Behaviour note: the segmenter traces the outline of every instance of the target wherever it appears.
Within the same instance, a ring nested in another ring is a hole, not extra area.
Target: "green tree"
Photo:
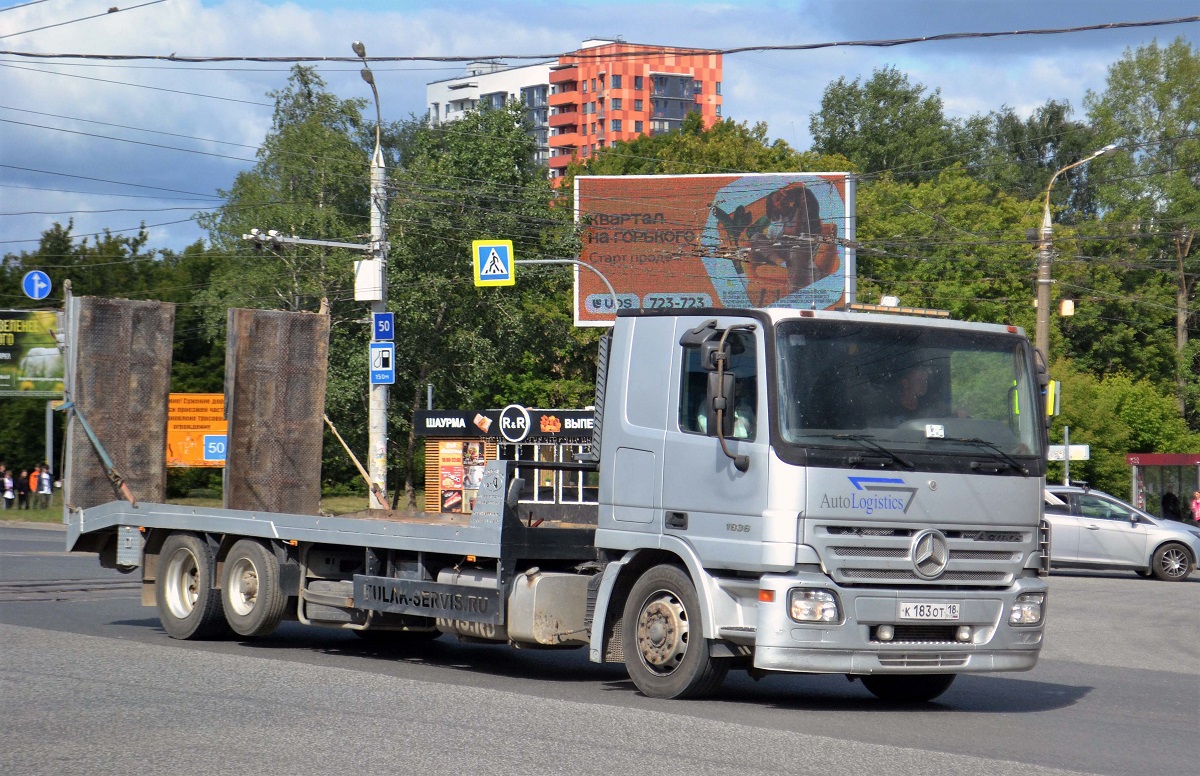
[[[353,261],[362,255],[348,249],[309,245],[271,244],[259,248],[241,238],[255,228],[312,240],[359,243],[368,228],[369,163],[375,133],[366,134],[362,117],[365,99],[342,100],[326,90],[324,82],[312,67],[294,66],[284,88],[268,94],[276,101],[271,128],[257,154],[255,167],[237,175],[229,191],[222,191],[226,204],[200,219],[208,230],[213,256],[209,286],[198,295],[208,338],[213,343],[223,342],[228,308],[237,307],[317,311],[325,299],[330,304],[331,336],[326,411],[356,451],[366,451],[366,326],[354,322],[363,318],[363,305],[353,303]],[[326,436],[323,477],[327,482],[352,481],[355,473],[351,463],[333,436]]]
[[[579,253],[570,208],[558,202],[543,169],[534,162],[535,146],[520,106],[513,104],[502,109],[476,111],[451,124],[433,128],[420,121],[409,122],[401,133],[402,162],[393,179],[396,194],[390,211],[391,251],[388,273],[391,306],[397,313],[397,378],[392,438],[403,444],[398,467],[411,505],[417,476],[416,434],[410,423],[414,411],[424,408],[426,384],[433,384],[439,407],[467,407],[516,402],[554,406],[581,405],[591,401],[594,371],[593,333],[573,328],[570,310],[570,273],[562,268],[542,271],[520,267],[516,287],[477,290],[473,285],[470,245],[476,239],[512,239],[517,259],[573,257]]]
[[[928,95],[924,85],[911,83],[906,75],[892,66],[874,70],[871,78],[864,82],[856,78],[852,83],[841,77],[827,86],[822,98],[820,111],[811,117],[810,130],[814,139],[813,150],[822,155],[840,155],[849,159],[863,174],[890,171],[898,178],[912,179],[916,173],[944,168],[964,150],[964,131],[960,124],[945,117],[939,89]]]
[[[671,132],[640,136],[632,141],[615,143],[585,160],[573,162],[568,169],[564,190],[571,191],[571,181],[575,175],[687,174],[733,172],[830,172],[851,170],[850,161],[842,157],[826,157],[815,153],[797,151],[781,140],[769,141],[767,124],[759,122],[752,126],[726,119],[705,128],[700,114],[692,111],[684,120],[680,128]]]
[[[1100,146],[1093,129],[1085,123],[1071,119],[1072,108],[1069,103],[1050,99],[1026,118],[1021,118],[1011,107],[1005,106],[984,116],[973,116],[965,122],[969,145],[977,150],[968,165],[969,172],[975,177],[1002,191],[1025,200],[1037,200],[1044,192],[1053,174],[1059,169],[1090,154]],[[1063,174],[1050,193],[1058,223],[1073,224],[1096,216],[1095,187],[1089,165],[1083,165]]]
[[[955,319],[1014,323],[1032,330],[1034,312],[1030,306],[1032,275],[1029,247],[1012,236],[1021,234],[1034,218],[1030,203],[1009,196],[975,180],[960,167],[921,183],[906,183],[886,176],[858,190],[858,239],[862,247],[857,252],[859,299],[874,302],[883,294],[897,294],[904,305],[948,309]]]
[[[1130,473],[1124,455],[1139,452],[1188,452],[1200,445],[1200,435],[1190,431],[1179,415],[1172,398],[1148,381],[1134,378],[1123,372],[1101,377],[1094,376],[1066,359],[1055,364],[1053,376],[1062,381],[1062,414],[1054,419],[1050,432],[1052,442],[1062,440],[1064,426],[1069,426],[1071,443],[1091,446],[1091,460],[1071,463],[1072,478],[1083,480],[1103,490],[1120,494],[1128,489]],[[1062,475],[1060,465],[1052,465],[1051,481]]]
[[[1077,227],[1056,227],[1053,297],[1051,324],[1051,352],[1072,359],[1078,367],[1101,377],[1123,371],[1151,381],[1162,390],[1173,390],[1176,373],[1176,358],[1171,322],[1173,299],[1170,276],[1145,264],[1138,241],[1120,230],[1109,230],[1104,223],[1086,222]],[[1072,300],[1074,315],[1058,316],[1061,299]]]
[[[1193,394],[1192,384],[1199,379],[1188,363],[1189,341],[1200,329],[1200,318],[1196,310],[1197,281],[1200,277],[1200,246],[1195,238],[1200,226],[1200,179],[1197,175],[1200,146],[1200,53],[1181,37],[1165,47],[1155,42],[1128,52],[1110,68],[1103,93],[1088,92],[1084,105],[1100,137],[1120,145],[1125,153],[1092,163],[1102,165],[1106,180],[1098,189],[1106,220],[1124,226],[1143,247],[1142,260],[1169,274],[1175,287],[1176,391],[1181,413],[1186,411],[1199,422],[1197,407],[1185,407],[1185,399]]]
[[[252,169],[238,174],[229,190],[220,192],[226,199],[224,206],[200,219],[209,232],[212,247],[227,257],[212,273],[212,283],[202,297],[211,307],[213,332],[223,327],[227,307],[266,307],[293,310],[317,310],[322,298],[336,302],[348,296],[353,281],[352,262],[357,256],[347,250],[321,246],[271,245],[259,252],[241,237],[255,228],[308,239],[347,242],[362,234],[367,217],[369,152],[365,151],[362,111],[366,103],[361,99],[342,100],[325,90],[325,84],[313,68],[294,66],[285,89],[268,93],[276,101],[271,129],[257,153],[258,161]],[[335,308],[335,320],[345,308]]]
[[[176,303],[176,331],[173,361],[172,391],[222,391],[223,344],[211,342],[203,333],[199,322],[200,308],[191,302],[196,289],[206,286],[212,261],[211,253],[199,242],[180,254],[147,248],[148,234],[140,230],[134,237],[103,231],[97,238],[74,239],[72,222],[64,226],[56,223],[42,234],[37,250],[7,255],[0,271],[0,281],[18,288],[25,271],[37,268],[48,273],[55,291],[51,299],[40,302],[16,296],[8,304],[18,308],[60,308],[67,280],[75,296],[103,296],[158,300]],[[0,447],[13,465],[31,465],[44,457],[44,400],[13,397],[0,404]],[[64,418],[60,413],[54,422],[55,450],[62,453]],[[54,469],[60,469],[60,462],[53,461]]]

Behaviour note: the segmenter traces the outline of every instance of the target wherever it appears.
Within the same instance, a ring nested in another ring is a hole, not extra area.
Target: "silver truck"
[[[144,604],[156,605],[165,630],[176,639],[267,635],[285,617],[382,638],[418,640],[450,633],[461,639],[546,647],[586,647],[592,662],[623,662],[637,688],[650,697],[683,698],[713,692],[729,671],[846,674],[884,700],[925,701],[944,693],[958,673],[1031,670],[1041,649],[1047,601],[1048,533],[1042,518],[1045,450],[1042,370],[1026,337],[1017,327],[857,311],[715,310],[622,312],[600,346],[591,452],[580,461],[537,466],[599,471],[599,503],[592,514],[519,501],[525,472],[513,461],[489,462],[472,515],[371,510],[336,518],[119,502],[68,511],[68,549],[99,552],[103,565],[142,572]]]

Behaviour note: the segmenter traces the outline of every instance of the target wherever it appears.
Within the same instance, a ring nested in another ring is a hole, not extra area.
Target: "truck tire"
[[[1157,549],[1153,557],[1152,572],[1157,579],[1164,581],[1183,581],[1191,574],[1192,559],[1188,551],[1182,544],[1174,543],[1167,543]]]
[[[860,677],[864,686],[880,700],[897,703],[911,703],[928,702],[940,696],[950,687],[956,676],[955,674],[918,674],[914,675],[868,675]]]
[[[703,696],[715,690],[725,678],[727,666],[710,658],[708,641],[704,638],[701,608],[693,583],[685,571],[675,565],[660,565],[650,569],[635,582],[626,602],[623,617],[622,637],[625,663],[631,679],[644,695],[659,698],[686,698]]]
[[[242,539],[235,543],[225,559],[222,583],[222,597],[226,619],[232,631],[244,637],[255,638],[267,636],[275,630],[287,607],[288,598],[281,589],[279,563],[270,549],[259,542],[251,539]]]
[[[174,533],[167,537],[160,550],[155,591],[156,606],[163,628],[171,638],[186,640],[216,638],[226,635],[228,631],[220,596],[214,588],[214,562],[213,553],[205,541],[196,535],[185,533]]]

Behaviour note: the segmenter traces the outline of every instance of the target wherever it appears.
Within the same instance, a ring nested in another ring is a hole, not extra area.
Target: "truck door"
[[[734,460],[725,455],[707,412],[711,371],[701,363],[701,347],[679,344],[672,360],[672,381],[664,458],[662,529],[665,535],[676,535],[688,542],[709,568],[752,567],[761,562],[763,511],[766,505],[769,440],[762,327],[730,332],[728,371],[733,372],[735,393],[730,402],[734,419],[732,431],[725,440],[731,454],[748,456],[749,466],[745,472],[737,470]],[[676,343],[696,324],[694,319],[677,322]]]

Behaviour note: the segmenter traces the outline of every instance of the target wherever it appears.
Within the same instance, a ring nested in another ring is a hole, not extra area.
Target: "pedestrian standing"
[[[14,508],[15,497],[14,482],[11,472],[6,469],[3,473],[2,485],[3,489],[4,509],[6,510]]]
[[[1190,505],[1193,520],[1200,525],[1200,489],[1194,492]]]
[[[14,483],[16,494],[16,508],[21,509],[28,509],[30,505],[30,484],[31,476],[28,470],[23,469],[16,478]]]
[[[41,467],[36,465],[34,469],[30,474],[28,478],[28,502],[30,507],[37,508],[37,492],[40,480]]]
[[[48,463],[43,463],[40,468],[39,477],[39,485],[37,491],[39,502],[39,507],[43,509],[49,509],[51,505],[52,495],[52,478],[50,468]]]
[[[1180,502],[1178,497],[1174,494],[1171,486],[1167,486],[1161,498],[1162,515],[1164,519],[1173,520],[1181,520],[1182,516],[1180,513]]]

